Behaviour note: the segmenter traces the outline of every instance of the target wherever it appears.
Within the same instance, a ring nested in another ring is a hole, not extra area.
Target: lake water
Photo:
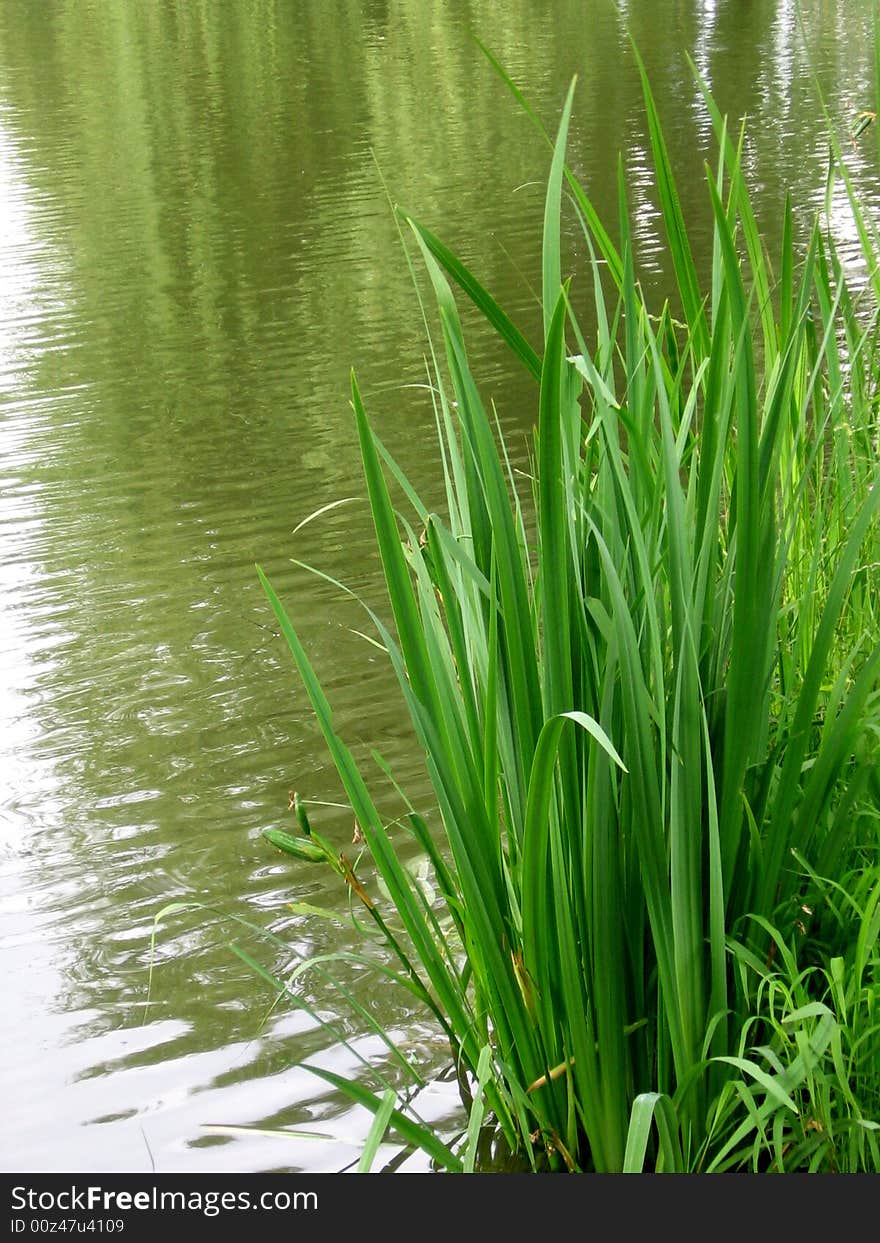
[[[288,791],[314,802],[313,821],[344,848],[353,830],[315,724],[255,576],[262,563],[294,616],[355,755],[380,751],[427,815],[431,798],[382,657],[356,633],[366,625],[358,604],[292,563],[311,562],[374,604],[381,599],[347,388],[353,366],[379,433],[430,498],[441,496],[423,361],[426,340],[389,201],[403,204],[462,254],[534,341],[538,339],[542,197],[549,152],[470,37],[476,32],[554,129],[571,75],[579,75],[569,158],[610,226],[615,223],[616,157],[622,151],[631,192],[641,275],[661,296],[668,288],[637,72],[625,32],[628,23],[648,66],[702,265],[708,261],[704,161],[715,159],[710,128],[686,61],[689,53],[732,120],[749,114],[746,168],[770,254],[776,250],[786,190],[802,223],[823,206],[829,146],[815,79],[842,134],[874,103],[871,4],[821,0],[794,0],[509,0],[235,0],[149,0],[2,0],[0,19],[0,923],[3,964],[0,1167],[7,1171],[337,1171],[355,1160],[370,1121],[299,1065],[306,1059],[356,1077],[385,1053],[363,1018],[345,1011],[332,1034],[305,1011],[277,1005],[270,987],[229,948],[233,940],[270,970],[354,944],[340,887],[270,850],[260,831],[292,826]],[[356,972],[349,980],[362,1006],[392,1028],[431,1081],[418,1105],[451,1132],[459,1122],[438,1034],[392,989]],[[470,312],[472,364],[523,459],[535,395]],[[876,137],[870,129],[846,155],[870,211],[880,205]],[[338,1004],[331,980],[308,974],[299,985],[307,1006],[330,1018]],[[828,223],[846,261],[858,265],[853,223],[838,193]],[[212,1125],[312,1132],[313,1137],[211,1132]],[[291,909],[302,901],[337,912],[335,921]],[[379,804],[397,816],[398,800],[377,780]],[[294,528],[315,509],[351,497],[299,531]],[[155,919],[170,902],[191,905]]]

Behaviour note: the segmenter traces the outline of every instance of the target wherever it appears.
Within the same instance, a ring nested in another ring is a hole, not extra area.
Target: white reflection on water
[[[0,849],[6,857],[19,854],[23,844],[23,824],[17,813],[36,783],[40,785],[42,806],[50,806],[55,785],[50,771],[35,772],[29,746],[39,729],[29,710],[34,677],[27,635],[31,621],[23,607],[38,572],[28,549],[41,537],[43,521],[36,488],[26,477],[26,467],[32,456],[32,436],[41,423],[40,409],[26,400],[29,372],[42,348],[41,326],[45,294],[39,265],[45,254],[31,227],[29,192],[14,143],[3,125],[0,110],[0,398],[0,649],[0,731],[4,740],[0,761]]]

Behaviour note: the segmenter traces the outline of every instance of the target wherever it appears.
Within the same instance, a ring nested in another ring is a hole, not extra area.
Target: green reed
[[[351,399],[394,628],[372,616],[423,751],[437,804],[432,825],[409,808],[406,833],[385,824],[343,738],[297,631],[265,576],[261,577],[390,902],[382,911],[347,861],[307,831],[288,846],[302,860],[325,858],[359,900],[399,966],[395,978],[433,1014],[461,1071],[472,1122],[460,1145],[444,1145],[399,1098],[316,1071],[378,1114],[369,1154],[387,1125],[450,1170],[474,1168],[480,1126],[494,1125],[526,1164],[555,1169],[878,1168],[877,1124],[878,912],[876,865],[880,691],[876,308],[851,292],[831,242],[817,221],[804,248],[796,248],[788,206],[780,256],[766,255],[742,173],[738,142],[704,90],[718,139],[718,166],[705,172],[714,232],[709,284],[700,282],[650,85],[641,71],[648,126],[678,306],[650,307],[636,275],[625,177],[620,173],[616,243],[564,160],[574,84],[553,145],[543,232],[543,342],[536,350],[472,273],[420,222],[403,216],[434,289],[444,358],[434,358],[433,395],[447,512],[431,513],[372,431],[355,380]],[[532,496],[521,496],[500,435],[472,376],[452,286],[469,296],[521,364],[537,409]],[[561,269],[560,211],[567,190],[588,249],[592,333],[585,339]],[[414,840],[431,864],[433,903],[402,860]],[[388,479],[407,497],[408,515],[394,509]],[[875,272],[873,242],[864,228],[865,259]]]

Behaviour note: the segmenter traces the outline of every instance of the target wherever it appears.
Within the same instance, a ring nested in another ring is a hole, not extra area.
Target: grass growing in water
[[[327,860],[358,898],[400,966],[394,976],[437,1018],[471,1094],[468,1134],[450,1148],[387,1090],[380,1094],[315,1070],[376,1113],[370,1152],[388,1126],[449,1170],[473,1169],[481,1127],[490,1123],[533,1168],[580,1170],[880,1169],[880,871],[876,863],[880,793],[880,646],[876,314],[859,316],[832,245],[816,224],[798,261],[789,207],[777,265],[764,253],[741,170],[740,149],[705,91],[719,143],[718,169],[706,173],[714,230],[710,287],[701,288],[649,83],[641,73],[658,191],[684,322],[666,306],[653,316],[636,277],[625,181],[620,173],[616,245],[564,160],[573,86],[553,145],[543,235],[543,347],[537,352],[473,275],[423,225],[406,217],[436,295],[445,354],[433,382],[447,515],[431,514],[372,431],[355,381],[351,396],[395,634],[373,617],[421,744],[436,797],[439,833],[410,808],[409,831],[429,860],[438,901],[431,903],[398,854],[399,833],[384,825],[282,603],[260,573],[393,910],[379,910],[348,862],[303,823],[303,836],[273,843],[306,861]],[[520,362],[537,398],[531,521],[472,373],[450,280],[474,301]],[[560,210],[567,185],[590,254],[595,338],[586,342],[561,273]],[[409,500],[409,518],[393,509],[388,474]],[[870,271],[878,266],[868,228],[862,231]]]

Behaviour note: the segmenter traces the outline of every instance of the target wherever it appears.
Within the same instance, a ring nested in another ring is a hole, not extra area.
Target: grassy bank
[[[262,578],[387,895],[380,906],[367,868],[360,874],[301,818],[301,833],[269,838],[302,860],[335,868],[397,964],[393,977],[433,1014],[460,1072],[471,1123],[458,1144],[447,1145],[405,1105],[406,1058],[397,1089],[371,1091],[315,1070],[376,1112],[372,1148],[388,1126],[449,1170],[474,1169],[482,1131],[492,1127],[528,1167],[565,1170],[880,1170],[880,811],[880,626],[877,313],[873,302],[849,289],[833,246],[817,220],[804,247],[796,249],[789,207],[780,255],[765,254],[741,170],[740,145],[706,95],[719,146],[704,187],[714,224],[711,277],[701,286],[649,83],[642,77],[664,231],[679,291],[675,306],[650,306],[637,277],[625,178],[619,171],[619,219],[603,223],[565,161],[571,91],[552,148],[543,233],[543,340],[536,350],[468,270],[417,220],[402,221],[437,299],[433,393],[446,512],[430,513],[372,431],[355,381],[352,402],[394,629],[373,618],[423,750],[437,803],[430,825],[409,808],[406,837],[385,824],[332,718],[331,708],[281,601]],[[537,409],[530,493],[512,474],[500,432],[471,372],[453,289],[474,302],[517,358]],[[559,214],[573,209],[591,262],[577,280],[592,291],[589,339],[576,318],[562,269]],[[414,838],[430,865],[433,902],[402,861]],[[878,268],[870,228],[861,216],[868,272]],[[408,510],[393,507],[389,479]]]

